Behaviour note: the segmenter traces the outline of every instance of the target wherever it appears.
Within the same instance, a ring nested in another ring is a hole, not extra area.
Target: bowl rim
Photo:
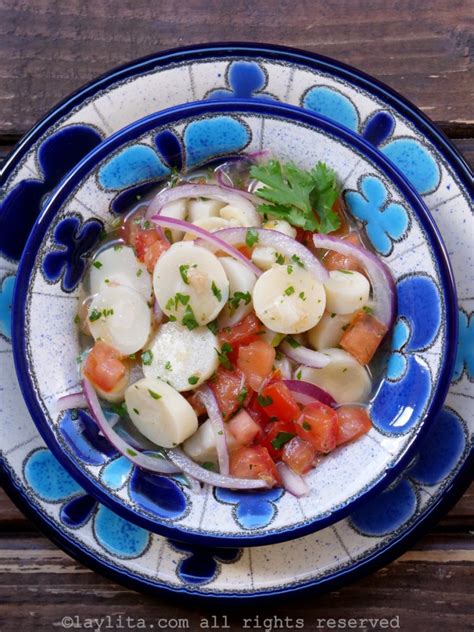
[[[51,451],[70,475],[90,494],[124,518],[146,529],[173,539],[206,546],[257,546],[286,541],[318,531],[349,515],[357,506],[385,488],[398,476],[414,455],[418,442],[428,430],[431,422],[443,403],[448,391],[454,366],[457,344],[457,305],[454,278],[447,252],[438,229],[425,204],[413,187],[387,158],[361,137],[329,119],[294,106],[263,100],[226,99],[201,101],[172,107],[147,116],[117,131],[96,147],[71,170],[50,196],[31,231],[19,264],[14,292],[12,338],[14,362],[22,394],[36,427]],[[441,290],[445,303],[446,345],[448,352],[444,354],[435,392],[424,414],[424,419],[398,458],[371,487],[359,493],[354,499],[322,517],[310,520],[300,525],[254,535],[241,531],[238,535],[202,533],[193,529],[185,529],[142,514],[138,515],[118,497],[112,497],[98,479],[80,470],[65,452],[45,417],[36,396],[28,367],[25,332],[26,305],[27,290],[35,258],[47,231],[62,205],[81,181],[100,161],[139,136],[158,127],[181,122],[187,117],[215,115],[226,113],[253,113],[296,121],[328,132],[367,155],[398,187],[423,226],[438,266],[441,283]]]

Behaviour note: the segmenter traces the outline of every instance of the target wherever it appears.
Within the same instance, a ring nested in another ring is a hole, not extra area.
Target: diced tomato
[[[252,253],[252,249],[248,246],[244,244],[241,245],[236,248],[246,257],[249,259],[251,258]]]
[[[256,393],[254,393],[246,407],[247,411],[254,420],[258,423],[260,427],[264,428],[268,424],[269,420],[263,409],[258,402],[258,397]]]
[[[340,220],[340,227],[336,230],[329,233],[333,236],[337,236],[341,237],[349,233],[349,225],[346,213],[345,205],[343,200],[340,196],[333,205],[332,209],[338,216]]]
[[[160,238],[148,247],[145,253],[143,262],[144,262],[149,272],[153,273],[156,264],[161,255],[167,250],[168,250],[171,244],[163,238]]]
[[[192,392],[187,398],[188,402],[193,408],[195,412],[198,417],[206,413],[206,409],[202,401],[202,400],[196,392]],[[186,393],[183,394],[186,396]]]
[[[272,372],[273,364],[275,360],[275,350],[273,346],[262,340],[257,340],[247,345],[239,347],[237,365],[244,374],[249,385],[254,391],[258,391],[264,379]]]
[[[232,327],[227,327],[220,330],[219,337],[222,342],[227,342],[235,348],[240,345],[246,344],[259,339],[257,334],[263,330],[263,326],[256,316],[254,312],[251,313],[231,328]]]
[[[275,465],[266,448],[262,446],[253,446],[249,447],[243,447],[235,451],[230,454],[230,474],[239,478],[262,479],[269,483],[272,486],[279,483],[279,476]]]
[[[349,326],[344,333],[339,343],[342,348],[349,353],[361,364],[368,364],[372,358],[388,330],[386,326],[383,324],[374,316],[362,310],[356,313]]]
[[[343,444],[354,440],[371,430],[372,424],[367,412],[364,408],[353,406],[341,406],[337,411],[338,423],[337,440],[336,438],[337,445]]]
[[[287,386],[281,381],[269,382],[262,390],[260,401],[264,411],[269,417],[275,417],[284,422],[292,422],[300,416],[301,411],[296,401]]]
[[[229,431],[241,446],[247,446],[251,444],[261,432],[261,429],[259,425],[245,410],[241,410],[228,422],[227,427]]]
[[[102,341],[97,341],[88,355],[84,364],[84,375],[95,385],[106,392],[111,392],[120,382],[124,378],[127,368],[119,352]]]
[[[297,434],[303,439],[309,442],[318,452],[327,453],[333,450],[336,446],[338,427],[338,420],[336,411],[326,405],[319,402],[314,402],[305,406],[296,424]]]
[[[260,442],[268,451],[273,460],[278,463],[282,458],[283,448],[286,443],[296,436],[296,429],[294,423],[288,422],[276,421],[268,424],[265,429],[263,437]]]
[[[326,269],[330,271],[337,270],[346,270],[357,271],[364,274],[364,270],[356,258],[350,255],[344,255],[330,250],[323,258],[322,262]],[[351,232],[343,239],[354,245],[361,246],[361,242],[356,232]]]
[[[245,404],[246,398],[242,402],[242,398],[245,393],[242,386],[243,378],[242,373],[237,369],[232,371],[220,366],[214,378],[208,383],[213,391],[218,403],[220,410],[225,420],[241,406]]]
[[[317,457],[317,452],[313,445],[297,436],[284,445],[281,459],[294,471],[299,474],[305,474],[314,467]]]
[[[138,258],[141,261],[146,265],[148,271],[152,273],[156,263],[161,255],[170,247],[170,243],[162,237],[155,228],[149,229],[139,230],[135,238],[135,251]]]

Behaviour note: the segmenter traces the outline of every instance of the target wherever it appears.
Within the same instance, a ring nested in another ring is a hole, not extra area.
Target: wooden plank
[[[264,41],[298,47],[331,56],[358,67],[384,81],[413,101],[435,120],[454,123],[459,127],[472,122],[472,54],[470,48],[473,12],[470,0],[417,0],[398,0],[395,4],[382,0],[355,0],[350,2],[319,0],[262,0],[254,4],[244,0],[189,0],[185,2],[150,2],[146,0],[124,0],[118,4],[113,0],[56,0],[1,0],[0,8],[0,133],[21,134],[60,99],[101,73],[135,58],[168,48],[202,42],[231,41]]]
[[[375,573],[349,586],[316,599],[300,597],[288,602],[279,598],[267,603],[265,607],[248,605],[222,606],[213,603],[192,605],[182,598],[178,600],[159,596],[148,597],[126,589],[84,568],[42,538],[32,535],[25,537],[5,537],[0,540],[0,616],[3,632],[31,631],[61,629],[63,617],[70,617],[78,628],[92,627],[91,619],[101,619],[104,630],[108,621],[111,629],[139,627],[138,620],[143,620],[142,626],[170,629],[177,626],[171,620],[183,619],[182,629],[199,630],[203,618],[227,615],[229,632],[246,629],[264,629],[263,618],[267,619],[267,628],[278,619],[286,621],[279,629],[291,629],[290,625],[302,618],[305,631],[325,629],[327,620],[388,618],[402,630],[430,630],[434,620],[443,632],[457,632],[468,629],[474,615],[471,588],[474,569],[474,539],[443,536],[427,542],[424,548],[404,555],[400,559]],[[372,629],[367,622],[362,629]]]

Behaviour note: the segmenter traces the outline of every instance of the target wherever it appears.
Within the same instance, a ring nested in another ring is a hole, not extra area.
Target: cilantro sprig
[[[340,225],[340,218],[332,208],[339,194],[335,172],[324,163],[320,162],[310,171],[303,170],[291,163],[283,164],[276,160],[271,160],[265,164],[251,166],[250,175],[265,185],[254,193],[266,201],[257,207],[258,212],[279,219],[283,219],[293,225],[313,232],[328,233],[338,229]]]

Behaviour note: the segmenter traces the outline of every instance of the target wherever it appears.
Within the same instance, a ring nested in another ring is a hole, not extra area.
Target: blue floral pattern
[[[247,530],[260,528],[268,526],[275,517],[277,510],[276,502],[281,498],[284,492],[282,489],[273,489],[268,491],[248,493],[250,492],[241,492],[220,488],[216,488],[214,494],[217,501],[235,506],[232,513],[235,521],[243,528]]]
[[[68,172],[86,155],[102,141],[101,135],[94,128],[84,125],[69,125],[52,134],[42,142],[38,151],[37,162],[44,179],[24,179],[15,186],[6,196],[0,204],[0,253],[10,259],[18,261],[31,230],[40,212],[44,199],[59,183]]]
[[[389,193],[383,181],[374,176],[364,176],[359,183],[358,191],[346,191],[345,200],[352,215],[363,223],[368,237],[375,249],[382,255],[389,255],[393,248],[393,241],[399,241],[409,228],[409,215],[403,206],[390,200]]]
[[[216,578],[219,570],[218,562],[225,563],[234,563],[240,559],[242,552],[240,549],[232,548],[224,548],[220,549],[194,546],[172,540],[168,540],[169,543],[176,551],[188,554],[178,564],[176,570],[177,575],[184,583],[189,584],[201,585],[209,582]]]
[[[453,376],[453,381],[458,381],[462,376],[464,372],[471,382],[474,378],[474,320],[472,311],[469,315],[463,310],[459,309],[459,332],[457,353],[454,373]]]
[[[15,276],[11,275],[8,275],[0,280],[0,336],[9,340],[11,336],[11,317],[13,298],[13,292],[15,281]]]
[[[205,98],[212,99],[241,98],[253,98],[271,100],[276,100],[276,97],[264,91],[268,82],[268,78],[262,65],[256,62],[238,61],[230,63],[227,72],[226,83],[228,87],[219,89],[214,89],[207,94]]]
[[[57,249],[50,250],[43,259],[42,270],[47,281],[55,283],[61,280],[62,291],[69,292],[74,290],[81,280],[87,265],[87,258],[94,250],[101,237],[103,230],[103,223],[95,219],[90,219],[82,223],[80,217],[70,216],[59,221],[56,225],[54,231],[54,239]]]

